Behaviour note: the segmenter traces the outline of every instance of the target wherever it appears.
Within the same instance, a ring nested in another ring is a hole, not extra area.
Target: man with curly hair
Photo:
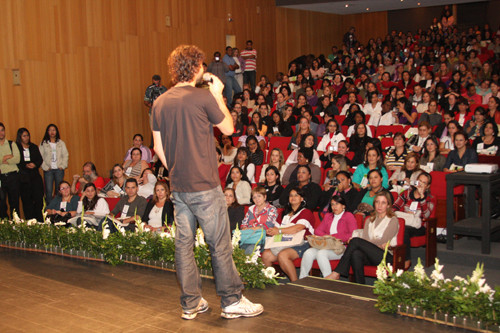
[[[153,106],[151,119],[154,141],[154,149],[162,163],[169,169],[175,214],[176,230],[175,240],[177,277],[181,287],[182,319],[194,319],[198,314],[208,310],[208,304],[201,294],[201,281],[193,251],[195,240],[197,221],[203,231],[211,254],[217,294],[221,296],[222,318],[254,317],[263,312],[262,305],[252,303],[241,294],[243,286],[232,258],[232,249],[227,209],[219,178],[213,133],[213,125],[217,126],[224,135],[231,135],[234,131],[233,122],[222,96],[224,85],[217,76],[207,73],[209,90],[194,87],[202,81],[204,53],[197,47],[192,45],[180,45],[170,55],[168,61],[169,70],[174,86],[156,100]]]

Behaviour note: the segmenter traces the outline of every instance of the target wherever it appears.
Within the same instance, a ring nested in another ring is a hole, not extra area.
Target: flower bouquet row
[[[91,259],[101,259],[113,265],[129,262],[146,263],[150,262],[157,263],[152,266],[175,268],[175,224],[159,234],[145,230],[145,225],[140,219],[136,221],[136,232],[127,231],[122,227],[115,225],[119,232],[110,233],[109,224],[114,222],[108,220],[104,222],[102,232],[88,227],[84,221],[77,227],[64,227],[65,223],[52,225],[47,219],[44,223],[33,220],[23,221],[15,212],[12,220],[0,220],[0,245],[19,248],[32,249],[40,249],[53,254],[64,254]],[[258,246],[251,255],[246,255],[244,250],[239,248],[239,230],[234,235],[232,240],[233,248],[233,258],[237,269],[247,288],[263,288],[267,285],[277,284],[278,275],[272,267],[265,267],[260,257]],[[194,251],[197,264],[203,275],[212,275],[210,250],[205,242],[202,230],[198,228]]]
[[[377,269],[377,279],[375,286],[374,293],[378,295],[377,306],[381,312],[396,313],[453,326],[456,326],[478,331],[492,330],[499,331],[500,296],[499,287],[492,289],[486,282],[484,278],[484,268],[483,264],[478,264],[472,275],[465,278],[456,276],[452,279],[445,278],[442,272],[443,267],[437,258],[432,274],[428,277],[423,266],[419,260],[413,271],[393,270],[392,266],[386,263],[385,257]]]

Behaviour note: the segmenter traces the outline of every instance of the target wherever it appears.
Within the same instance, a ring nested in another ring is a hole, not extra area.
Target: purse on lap
[[[334,237],[328,235],[324,236],[308,235],[307,239],[311,247],[320,250],[332,250],[338,255],[342,255],[345,251],[345,246],[342,241]]]

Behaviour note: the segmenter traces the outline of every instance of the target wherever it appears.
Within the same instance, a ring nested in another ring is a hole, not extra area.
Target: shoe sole
[[[260,315],[264,311],[263,309],[258,312],[249,314],[229,313],[223,312],[221,313],[221,317],[227,319],[233,319],[243,317],[249,318],[250,317],[254,317]]]
[[[181,316],[181,318],[187,320],[191,320],[196,318],[197,314],[203,313],[209,310],[209,306],[204,307],[206,308],[202,308],[192,313],[183,313]]]

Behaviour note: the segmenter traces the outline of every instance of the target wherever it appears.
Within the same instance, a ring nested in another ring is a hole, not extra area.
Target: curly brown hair
[[[168,59],[169,72],[174,85],[180,82],[191,82],[205,59],[205,53],[195,45],[181,45],[173,50]]]

